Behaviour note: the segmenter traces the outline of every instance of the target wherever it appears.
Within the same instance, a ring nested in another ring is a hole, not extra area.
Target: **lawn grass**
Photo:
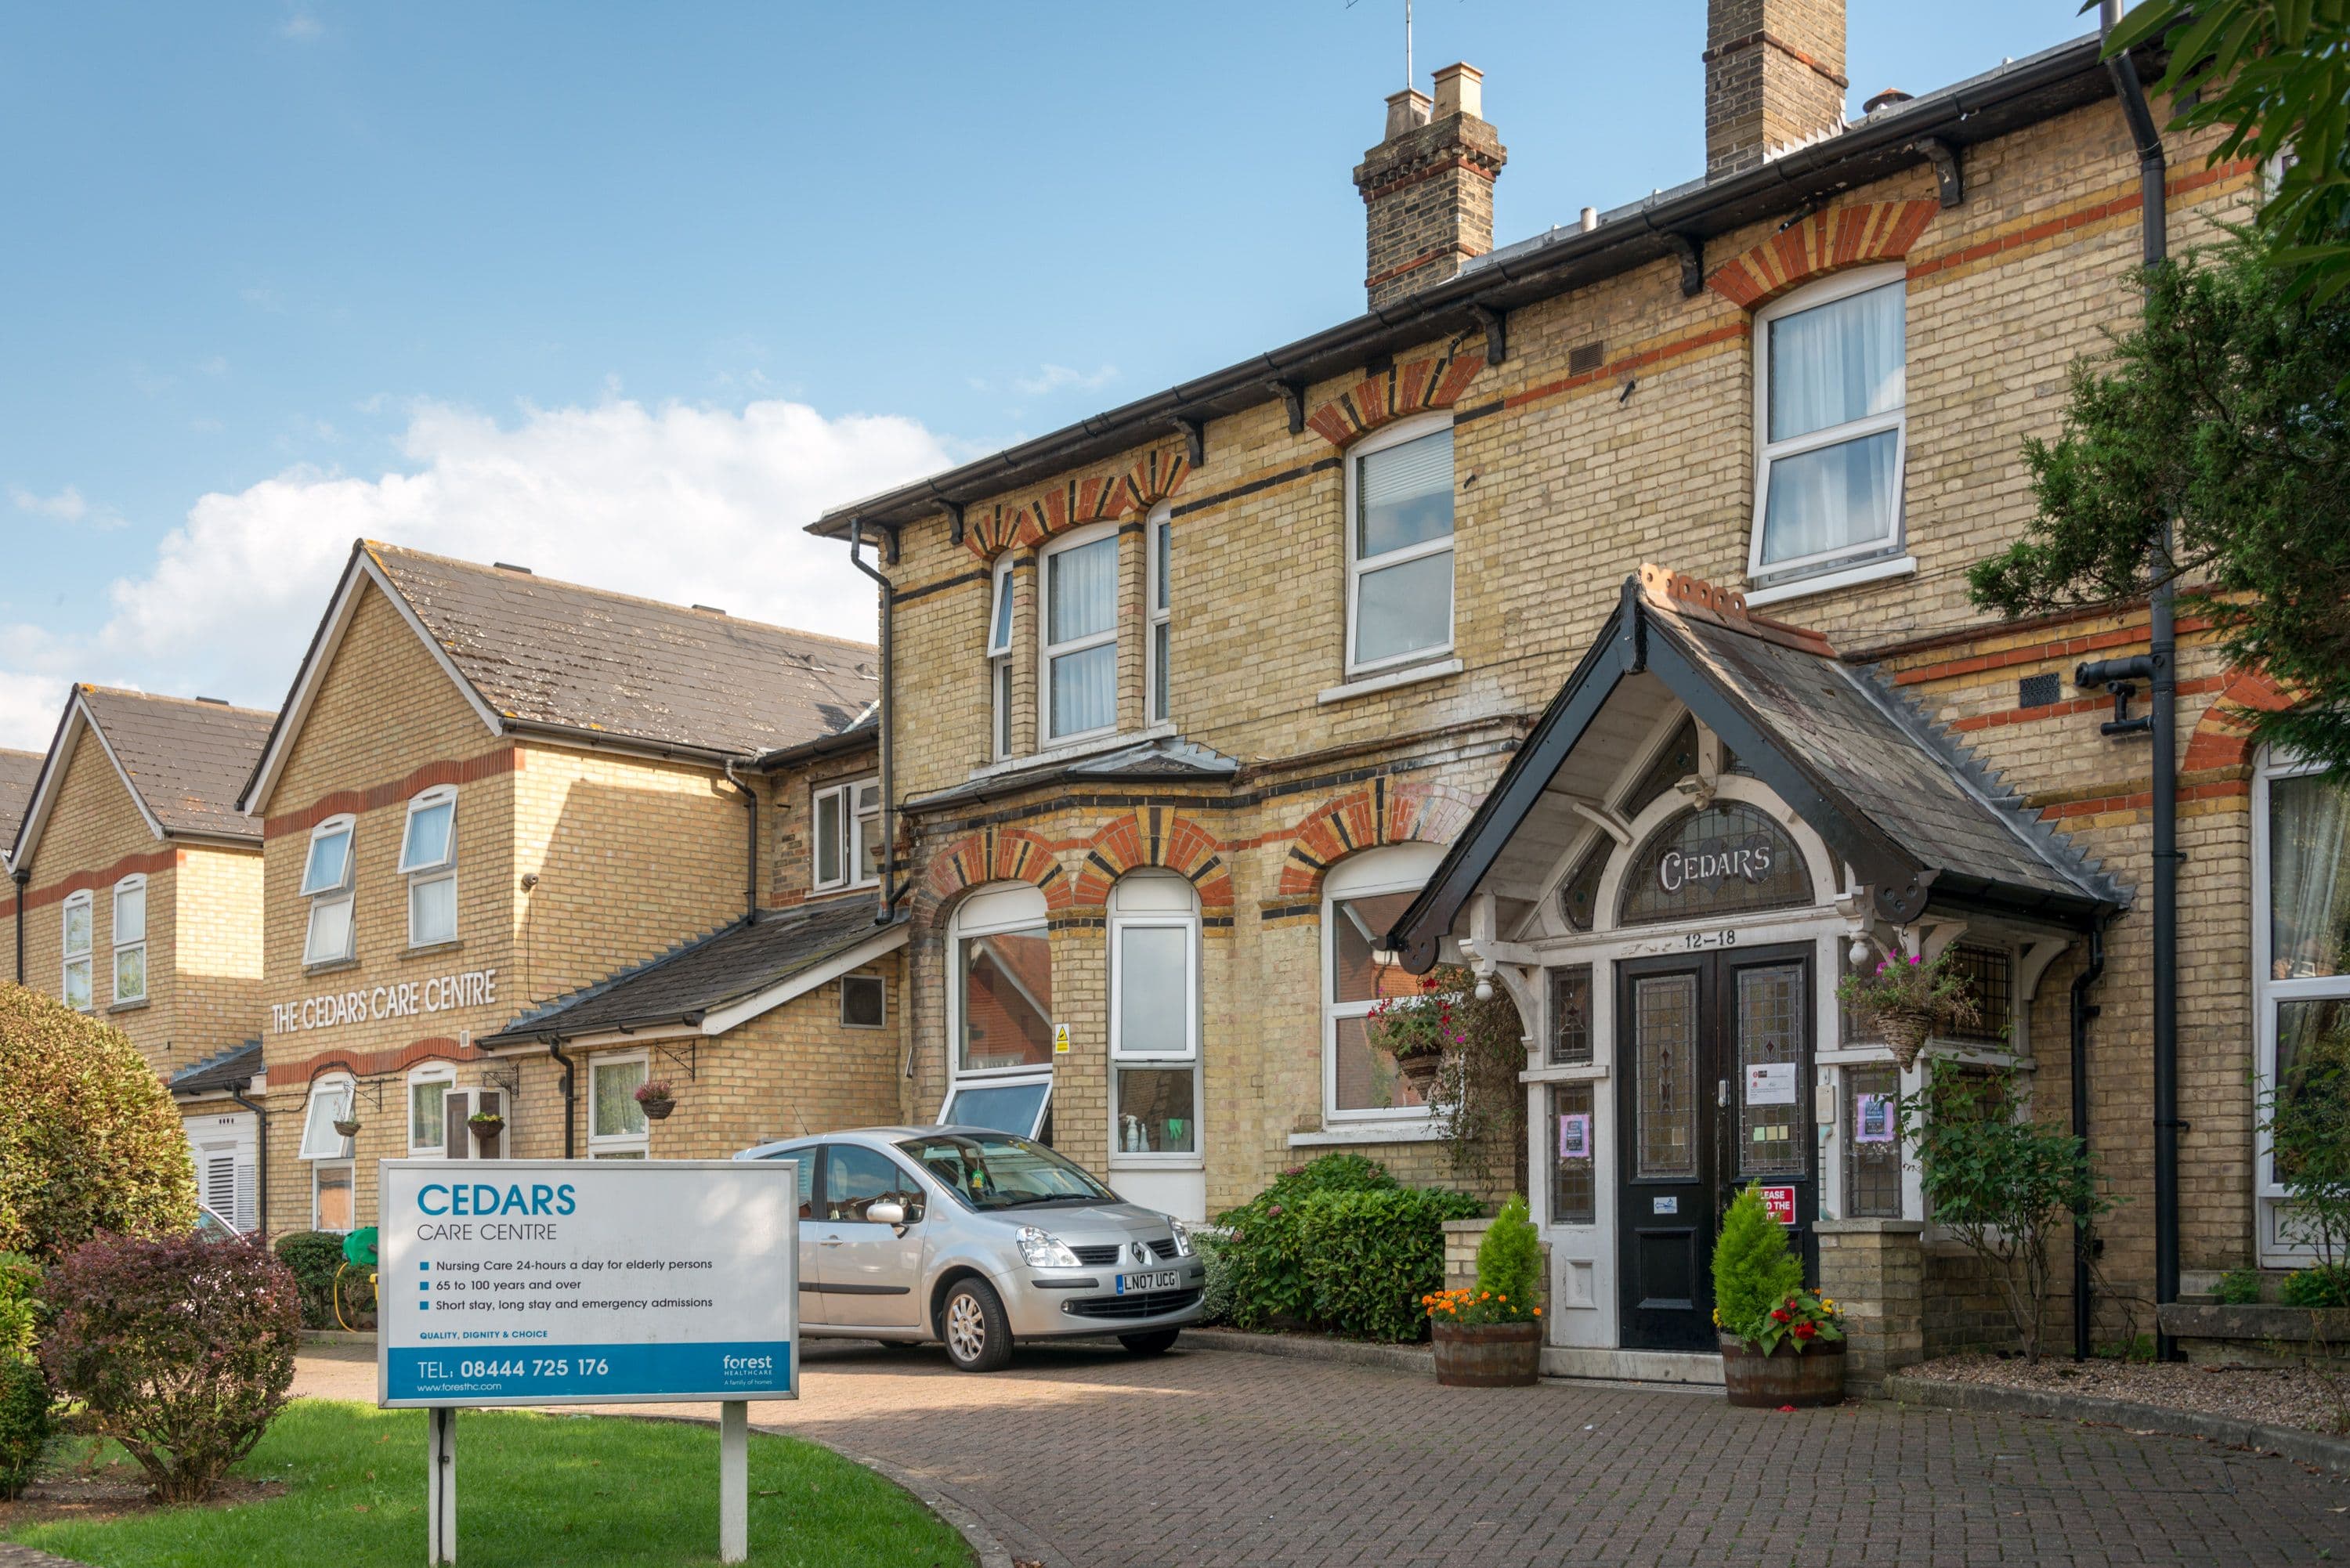
[[[458,1423],[459,1548],[467,1568],[513,1564],[687,1564],[716,1562],[718,1441],[715,1427],[498,1410],[464,1412]],[[236,1474],[286,1483],[285,1495],[229,1507],[157,1510],[107,1521],[53,1521],[17,1529],[7,1539],[108,1568],[364,1568],[376,1564],[414,1568],[424,1555],[425,1414],[306,1398],[288,1407]],[[968,1568],[972,1557],[958,1534],[893,1484],[826,1449],[796,1439],[753,1434],[748,1450],[750,1562],[802,1568]]]

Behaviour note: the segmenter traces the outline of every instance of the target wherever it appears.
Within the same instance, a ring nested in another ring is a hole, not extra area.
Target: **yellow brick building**
[[[1817,867],[1793,1013],[1806,1028],[1793,1111],[1764,1117],[1822,1222],[1923,1228],[1917,1189],[1854,1119],[1918,1077],[1841,1020],[1832,992],[1850,940],[1964,946],[2000,1000],[2002,1037],[1939,1042],[1936,1052],[2023,1069],[2035,1114],[2061,1119],[2076,1098],[2116,1189],[2142,1198],[2151,1182],[2146,742],[2100,735],[2110,701],[2070,684],[2076,660],[2147,648],[2143,604],[2005,626],[1970,607],[1965,569],[2018,537],[2034,513],[2022,443],[2057,433],[2068,368],[2131,322],[2149,190],[2174,252],[2241,214],[2258,173],[2173,136],[2155,185],[2093,36],[1844,120],[1844,8],[1831,0],[1712,0],[1707,38],[1708,171],[1687,184],[1490,251],[1490,191],[1507,159],[1471,68],[1388,100],[1384,138],[1354,174],[1367,204],[1367,315],[819,520],[888,576],[896,902],[908,912],[910,1111],[1033,1125],[1130,1196],[1194,1217],[1247,1198],[1280,1169],[1332,1148],[1374,1155],[1408,1178],[1511,1185],[1508,1165],[1455,1173],[1416,1089],[1364,1022],[1375,998],[1404,981],[1384,943],[1577,667],[1600,653],[1644,563],[1763,620],[1783,617],[1917,716],[1915,742],[2078,883],[2038,910],[1949,908],[1889,919],[1853,903],[1852,859],[1778,789],[1755,792],[1688,701],[1653,686],[1548,856],[1482,918],[1490,978],[1514,987],[1528,1030],[1526,1176],[1552,1244],[1555,1366],[1678,1376],[1675,1361],[1630,1361],[1641,1294],[1614,1205],[1637,1193],[1624,1137],[1643,1079],[1607,997],[1635,946],[1611,906],[1657,817],[1744,799]],[[2303,802],[2286,769],[2252,754],[2235,713],[2261,692],[2188,627],[2178,671],[2186,918],[2182,1247],[2189,1276],[2298,1255],[2253,1150],[2254,1096],[2274,1070],[2280,1001],[2255,975],[2340,972],[2334,956],[2262,954],[2262,822]],[[2137,1200],[2101,1224],[2100,1333],[2151,1329],[2152,1213]],[[1944,1237],[1923,1231],[1939,1278],[1916,1332],[1939,1346],[1992,1338],[1991,1310]],[[2084,1083],[2068,1069],[2071,1003],[2101,934]],[[1479,940],[1470,907],[1438,933],[1445,962],[1470,961]],[[1719,942],[1726,923],[1690,915],[1669,940]]]
[[[10,824],[12,894],[5,909],[16,980],[92,1014],[122,1032],[173,1088],[189,1132],[203,1199],[226,1222],[248,1230],[258,1223],[258,1120],[244,1097],[260,1071],[255,1022],[261,989],[259,830],[234,808],[273,715],[219,704],[79,684],[72,691],[54,739]]]

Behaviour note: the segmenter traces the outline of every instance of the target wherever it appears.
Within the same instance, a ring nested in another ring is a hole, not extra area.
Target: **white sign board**
[[[386,1407],[560,1405],[569,1403],[733,1401],[796,1397],[796,1168],[795,1161],[452,1161],[422,1159],[380,1161],[379,1297],[379,1404]]]
[[[1746,1069],[1745,1104],[1749,1106],[1794,1105],[1797,1102],[1797,1064],[1794,1063],[1749,1064]]]

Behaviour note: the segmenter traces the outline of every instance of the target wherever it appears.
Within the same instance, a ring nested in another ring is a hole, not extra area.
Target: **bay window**
[[[954,971],[949,993],[950,1088],[939,1117],[942,1124],[981,1126],[1029,1137],[1046,1136],[1055,1050],[1052,952],[1044,895],[1031,885],[1018,884],[980,889],[957,905],[949,933]]]
[[[878,780],[869,778],[844,783],[816,791],[813,797],[813,887],[817,890],[874,886],[879,880],[881,846],[879,839],[880,794]]]
[[[589,1069],[589,1159],[644,1159],[649,1158],[649,1119],[635,1092],[649,1080],[649,1056],[641,1052],[594,1058]]]
[[[61,999],[68,1008],[88,1012],[92,1006],[92,948],[93,895],[86,889],[73,893],[65,899],[62,908],[62,947]]]
[[[1043,741],[1047,745],[1114,731],[1117,723],[1117,645],[1118,540],[1114,525],[1079,532],[1048,548],[1042,556],[1044,613],[1042,617]]]
[[[1146,643],[1147,681],[1149,722],[1165,722],[1169,716],[1170,660],[1171,646],[1170,570],[1171,564],[1171,508],[1163,504],[1152,512],[1146,526],[1148,583],[1145,587],[1149,634]]]
[[[438,786],[422,792],[409,802],[399,868],[409,879],[409,946],[424,947],[454,940],[458,933],[453,815],[456,794],[453,786]]]
[[[1901,540],[1906,388],[1906,281],[1898,266],[1857,270],[1804,288],[1759,312],[1756,318],[1757,489],[1749,568],[1749,580],[1762,586],[1899,553]]]
[[[146,907],[147,877],[135,874],[118,882],[113,890],[112,920],[112,1002],[117,1005],[147,1001],[146,938]]]
[[[353,892],[353,840],[356,819],[347,815],[329,817],[312,828],[299,894],[309,900],[304,954],[306,966],[348,961],[354,953]]]
[[[1326,1119],[1343,1120],[1425,1118],[1424,1096],[1401,1075],[1394,1053],[1384,1045],[1373,1012],[1382,1001],[1411,1002],[1424,995],[1423,980],[1390,961],[1383,950],[1387,931],[1406,909],[1443,856],[1442,846],[1415,844],[1367,851],[1343,861],[1326,877],[1323,918],[1324,947],[1323,1047]]]
[[[1011,557],[1007,555],[997,562],[993,571],[989,626],[986,646],[992,714],[991,750],[993,757],[1001,760],[1013,754],[1013,667],[1014,581]]]
[[[2261,764],[2254,794],[2255,877],[2254,944],[2259,1039],[2257,1054],[2261,1117],[2264,1123],[2278,1098],[2293,1093],[2296,1056],[2310,1044],[2350,1029],[2350,793],[2336,775],[2272,756]],[[2296,1227],[2282,1171],[2263,1136],[2259,1154],[2258,1191],[2262,1199],[2258,1243],[2263,1262],[2280,1264],[2306,1262],[2310,1238]]]
[[[1196,1164],[1200,1156],[1198,1119],[1200,1051],[1199,909],[1196,893],[1188,879],[1168,872],[1138,872],[1123,877],[1112,889],[1107,921],[1110,962],[1109,1053],[1113,1082],[1111,1158],[1113,1165],[1163,1159]]]
[[[1451,416],[1441,414],[1400,423],[1360,442],[1347,462],[1349,522],[1347,537],[1348,672],[1365,671],[1440,655],[1453,641],[1454,452]]]

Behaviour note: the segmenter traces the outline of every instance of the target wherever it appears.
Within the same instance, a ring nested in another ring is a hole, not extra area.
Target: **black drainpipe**
[[[232,1101],[253,1113],[256,1121],[256,1231],[265,1250],[267,1244],[267,1123],[265,1109],[241,1091],[233,1089],[228,1092]]]
[[[879,784],[881,797],[881,834],[884,848],[885,890],[874,920],[877,925],[889,923],[906,887],[899,876],[895,859],[896,810],[893,784],[894,763],[893,637],[893,593],[889,579],[861,556],[863,520],[852,519],[849,540],[852,564],[878,585],[879,600],[879,702],[880,706]]]
[[[758,882],[759,853],[759,801],[755,791],[736,774],[734,760],[730,758],[723,764],[725,777],[740,793],[747,813],[745,925],[755,925],[759,919]]]
[[[550,1036],[547,1042],[550,1056],[562,1066],[563,1074],[561,1090],[564,1105],[564,1158],[576,1158],[576,1062],[562,1050],[562,1042],[560,1036]]]
[[[2101,661],[2080,668],[2077,684],[2103,686],[2142,678],[2151,684],[2151,712],[2144,718],[2106,725],[2106,733],[2147,729],[2151,736],[2153,919],[2152,944],[2156,1277],[2157,1309],[2178,1299],[2180,1269],[2178,1223],[2178,1134],[2177,1008],[2177,877],[2176,647],[2170,531],[2165,524],[2150,598],[2148,653],[2143,658]],[[2135,63],[2125,52],[2106,60],[2139,160],[2142,193],[2142,261],[2149,268],[2167,261],[2167,160]],[[2100,30],[2108,32],[2121,16],[2121,0],[2103,0]],[[2160,1332],[2158,1315],[2157,1359],[2178,1359],[2176,1341]]]
[[[2072,981],[2070,992],[2070,1064],[2072,1131],[2084,1161],[2087,1159],[2090,1134],[2088,1026],[2102,1011],[2086,999],[2106,968],[2103,920],[2090,929],[2087,962]],[[2073,1274],[2074,1357],[2077,1362],[2088,1359],[2092,1352],[2091,1261],[2095,1251],[2088,1213],[2085,1210],[2074,1214]]]
[[[20,985],[25,984],[26,962],[25,924],[26,894],[30,875],[29,869],[12,869],[11,876],[15,888],[14,913],[15,939],[15,981]]]

